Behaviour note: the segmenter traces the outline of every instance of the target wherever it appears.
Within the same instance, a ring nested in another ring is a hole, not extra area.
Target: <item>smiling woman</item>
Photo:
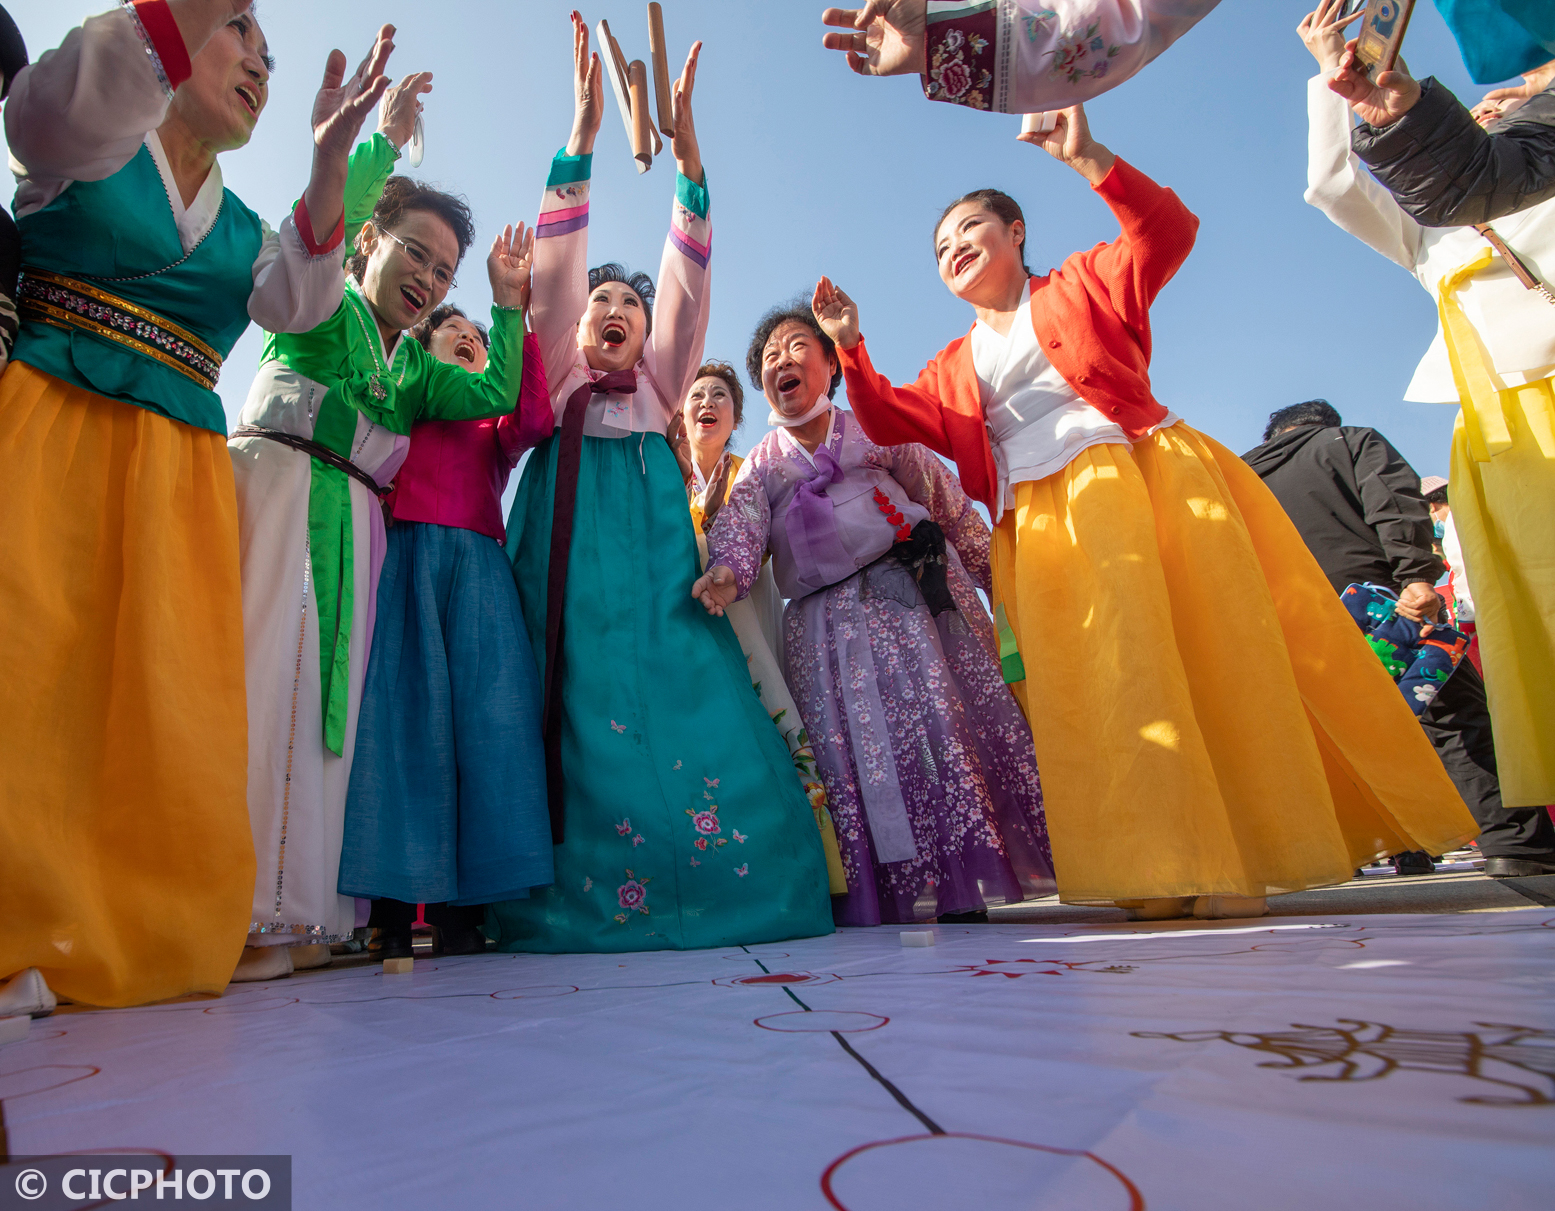
[[[481,374],[444,363],[401,334],[441,304],[475,232],[462,200],[389,173],[398,155],[394,140],[408,137],[417,96],[430,88],[430,76],[411,75],[385,97],[379,131],[352,154],[343,221],[355,248],[343,296],[330,316],[306,333],[269,335],[231,447],[241,523],[249,740],[249,810],[258,862],[247,956],[236,979],[268,979],[291,970],[292,960],[279,945],[321,946],[347,935],[357,922],[354,902],[338,892],[342,829],[386,536],[381,500],[406,455],[412,425],[419,419],[470,420],[512,412],[519,392],[532,239],[521,224],[498,233],[487,262],[493,297],[490,359]]]
[[[313,111],[313,173],[302,199],[276,232],[224,187],[217,154],[245,145],[268,98],[270,65],[263,32],[242,0],[143,0],[87,21],[14,81],[5,111],[6,133],[20,180],[15,206],[25,253],[19,343],[0,383],[0,547],[0,638],[7,652],[0,689],[16,710],[0,738],[0,912],[15,925],[0,938],[0,978],[35,965],[62,995],[92,1004],[125,1005],[223,989],[242,950],[253,871],[242,772],[245,742],[237,515],[217,383],[224,359],[252,319],[274,332],[309,329],[341,302],[340,217],[348,151],[386,80],[378,74],[392,46],[389,28],[349,81],[342,53],[332,51]]]

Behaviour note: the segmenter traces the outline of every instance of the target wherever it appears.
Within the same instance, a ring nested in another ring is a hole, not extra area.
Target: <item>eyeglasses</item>
[[[429,253],[417,243],[406,240],[385,229],[381,229],[383,234],[400,245],[406,259],[417,272],[430,269],[433,279],[442,290],[452,290],[457,284],[453,272],[443,265],[435,263]]]

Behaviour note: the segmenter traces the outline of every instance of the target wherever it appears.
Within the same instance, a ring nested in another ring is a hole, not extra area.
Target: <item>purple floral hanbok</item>
[[[771,431],[750,455],[709,535],[710,564],[733,568],[742,598],[750,589],[769,547],[778,587],[789,601],[784,617],[784,668],[827,790],[850,890],[833,899],[835,919],[842,925],[904,923],[1015,902],[1053,891],[1053,873],[1031,731],[1002,678],[995,632],[974,587],[989,588],[989,530],[947,467],[920,445],[881,447],[869,441],[850,414],[834,408],[828,439],[811,455],[785,430]],[[934,613],[914,572],[892,552],[924,520],[943,530],[949,598]]]

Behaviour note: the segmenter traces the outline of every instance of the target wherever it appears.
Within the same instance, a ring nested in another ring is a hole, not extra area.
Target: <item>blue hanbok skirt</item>
[[[339,889],[342,895],[423,903],[481,904],[524,896],[529,888],[551,883],[553,866],[541,734],[541,688],[509,562],[494,538],[469,530],[428,523],[398,522],[387,531],[388,547],[379,585],[377,615],[361,705],[344,827]]]

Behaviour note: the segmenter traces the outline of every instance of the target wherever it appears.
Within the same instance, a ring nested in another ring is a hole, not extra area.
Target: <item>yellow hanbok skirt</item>
[[[1132,445],[1106,444],[1085,449],[1061,473],[1018,485],[993,538],[994,602],[1004,606],[1021,650],[1027,679],[1012,686],[1032,725],[1061,899],[1081,904],[1216,893],[1258,897],[1346,881],[1359,864],[1408,849],[1440,853],[1472,838],[1478,830],[1421,728],[1275,498],[1243,460],[1182,422]]]
[[[6,703],[0,755],[0,979],[36,966],[57,995],[83,1003],[123,1006],[224,989],[242,952],[248,926],[255,863],[246,807],[246,719],[237,517],[231,464],[224,437],[79,389],[23,363],[11,362],[0,381],[0,700]]]

